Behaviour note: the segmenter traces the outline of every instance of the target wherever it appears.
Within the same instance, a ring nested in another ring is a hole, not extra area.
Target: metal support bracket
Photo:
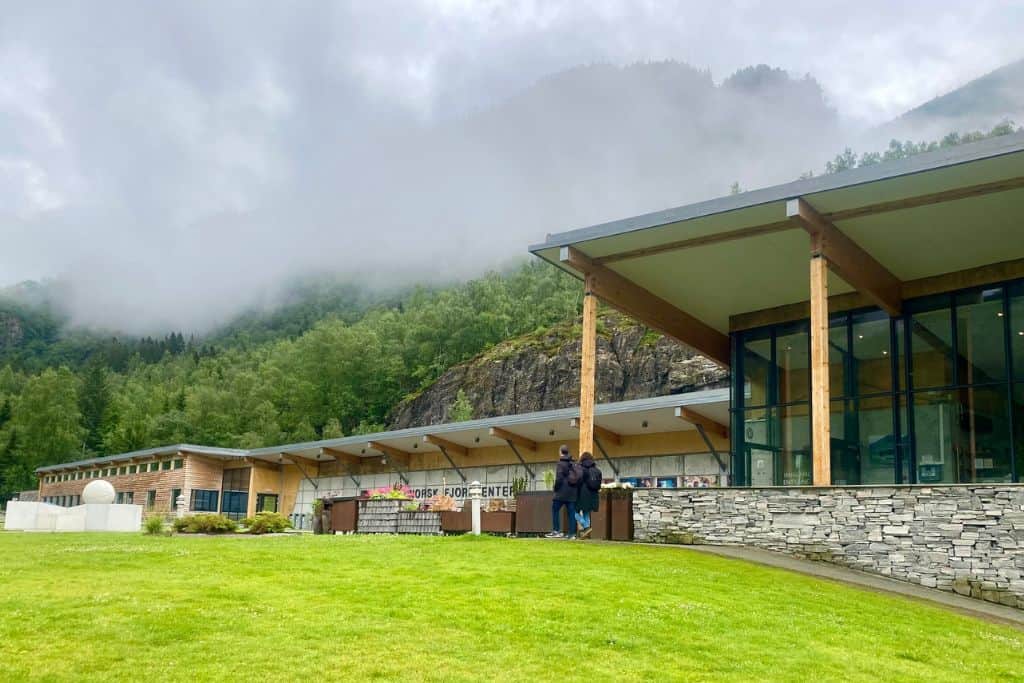
[[[293,458],[291,461],[299,470],[305,479],[313,486],[314,490],[318,490],[318,482],[310,477],[303,466],[302,466],[297,458]],[[284,457],[288,457],[286,454]]]
[[[405,475],[400,468],[396,465],[392,459],[387,453],[383,453],[383,456],[387,463],[398,475],[403,484],[409,485],[409,481]]]
[[[438,444],[438,447],[442,453],[453,469],[457,472],[461,479],[464,484],[467,480],[467,478],[461,469],[456,465],[443,445]]]
[[[619,477],[619,470],[614,461],[610,458],[599,437],[595,435],[594,442],[604,458],[608,463],[614,474],[616,479]]]
[[[723,461],[706,432],[703,425],[694,423],[694,426],[707,446],[709,450],[719,464],[720,470],[722,473],[726,472],[726,466]]]
[[[510,439],[505,441],[517,457],[522,465],[526,470],[532,480],[536,480],[536,475],[530,466],[526,462],[521,455],[515,445]]]

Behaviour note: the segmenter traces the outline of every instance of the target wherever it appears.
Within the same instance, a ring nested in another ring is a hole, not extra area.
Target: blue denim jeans
[[[589,528],[591,525],[591,515],[590,511],[579,511],[577,514],[577,523],[584,528]]]
[[[567,507],[569,529],[565,532],[569,535],[575,535],[576,531],[576,519],[575,502],[562,501],[554,500],[552,506],[552,529],[556,532],[560,532],[560,514],[562,507]]]

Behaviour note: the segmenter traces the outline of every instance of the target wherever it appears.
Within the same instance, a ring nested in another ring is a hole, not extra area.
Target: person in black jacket
[[[563,538],[574,539],[576,532],[576,523],[575,506],[579,491],[579,474],[578,465],[572,461],[568,446],[562,445],[560,449],[560,456],[556,471],[556,475],[553,488],[552,521],[552,532],[547,534],[547,538]],[[560,529],[560,514],[563,507],[567,508],[568,527],[564,536]]]
[[[599,508],[600,491],[602,483],[602,472],[597,466],[591,453],[585,451],[580,458],[580,464],[582,472],[576,506],[577,512],[577,521],[582,530],[578,533],[580,538],[586,538],[590,536],[592,530],[591,525],[591,512],[596,512]]]

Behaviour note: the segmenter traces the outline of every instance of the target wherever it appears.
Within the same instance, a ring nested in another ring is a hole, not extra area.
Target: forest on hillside
[[[34,486],[33,470],[40,465],[181,442],[248,448],[381,430],[387,412],[401,399],[431,384],[443,371],[501,341],[575,317],[580,304],[580,284],[561,271],[538,261],[509,272],[490,274],[447,289],[414,288],[396,301],[373,305],[358,313],[346,304],[305,328],[311,308],[301,303],[265,316],[249,315],[199,345],[175,333],[162,340],[98,341],[82,364],[72,365],[37,354],[31,358],[41,369],[26,370],[9,361],[0,368],[0,501],[17,491]],[[126,360],[122,349],[135,349]]]

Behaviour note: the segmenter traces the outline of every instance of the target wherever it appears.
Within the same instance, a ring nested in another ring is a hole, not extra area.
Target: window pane
[[[855,315],[852,320],[853,348],[851,362],[857,381],[857,395],[887,392],[892,390],[891,372],[890,324],[888,316],[881,312]]]
[[[910,322],[911,333],[911,362],[913,388],[945,386],[951,385],[953,381],[952,366],[952,342],[951,311],[947,309],[914,314]]]
[[[892,399],[887,396],[833,402],[832,423],[832,445],[833,485],[891,484],[895,482],[897,443],[892,430]]]
[[[832,397],[842,397],[848,394],[845,384],[844,363],[847,352],[847,326],[845,316],[839,319],[835,319],[830,323],[829,336],[829,373],[830,393]]]
[[[776,341],[776,361],[778,368],[778,381],[779,403],[782,404],[808,400],[810,391],[809,360],[809,332],[806,324],[801,324],[798,328],[788,333],[778,335]]]
[[[744,411],[744,440],[747,445],[752,445],[769,446],[771,443],[769,426],[768,421],[769,413],[768,409],[762,408],[756,408]]]
[[[788,486],[803,486],[812,484],[812,466],[811,462],[809,406],[805,404],[779,408],[778,431],[778,442],[780,449],[778,464],[778,484]]]
[[[919,482],[923,483],[942,482],[948,483],[1001,482],[1010,481],[1010,440],[1006,387],[976,388],[969,388],[948,392],[925,392],[915,395],[914,416]]]
[[[1024,283],[1015,285],[1010,288],[1010,332],[1014,375],[1017,380],[1024,380]]]
[[[996,288],[959,294],[956,298],[958,384],[969,384],[1005,381],[1006,367],[1002,288]]]
[[[745,340],[743,366],[746,383],[745,394],[745,404],[749,406],[767,405],[767,386],[771,355],[771,342],[767,335],[761,335],[763,338]]]
[[[1014,418],[1016,465],[1018,481],[1024,481],[1024,383],[1015,385],[1014,389],[1012,409]]]

